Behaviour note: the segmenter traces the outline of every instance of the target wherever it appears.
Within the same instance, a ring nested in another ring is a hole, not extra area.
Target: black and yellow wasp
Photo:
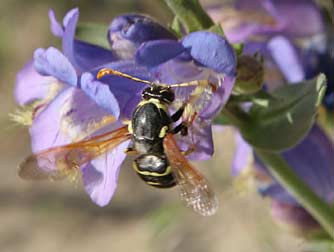
[[[97,75],[98,79],[110,74],[124,77],[149,85],[142,93],[142,100],[137,106],[128,124],[113,131],[109,132],[74,143],[58,147],[54,147],[32,155],[23,161],[19,167],[19,176],[24,179],[48,179],[55,180],[64,178],[74,170],[79,171],[81,166],[93,159],[111,150],[123,142],[131,139],[131,145],[125,152],[138,155],[133,164],[134,169],[141,179],[151,186],[162,188],[168,188],[177,185],[180,190],[181,199],[196,212],[204,216],[214,215],[218,207],[218,202],[205,177],[191,165],[185,156],[192,150],[181,152],[174,137],[175,134],[181,134],[186,137],[188,128],[196,116],[196,110],[177,126],[172,128],[173,123],[179,121],[184,114],[185,108],[191,106],[199,97],[201,92],[196,89],[210,88],[214,89],[213,85],[206,80],[201,80],[169,85],[155,83],[140,79],[112,69],[101,69]],[[169,108],[175,98],[172,87],[188,87],[196,86],[192,94],[174,114],[170,115]]]

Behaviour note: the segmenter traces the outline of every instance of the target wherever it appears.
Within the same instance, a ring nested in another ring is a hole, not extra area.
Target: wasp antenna
[[[97,74],[97,79],[100,79],[106,75],[114,75],[127,78],[132,80],[138,82],[144,83],[151,86],[155,85],[154,83],[149,81],[138,78],[135,77],[121,72],[119,71],[107,68],[102,68]]]
[[[184,87],[195,86],[199,86],[204,87],[213,85],[212,83],[207,80],[193,80],[195,81],[191,81],[182,83],[167,85],[172,88],[175,87]]]

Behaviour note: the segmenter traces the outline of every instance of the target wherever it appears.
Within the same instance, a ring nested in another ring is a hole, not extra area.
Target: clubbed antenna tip
[[[97,74],[97,79],[101,79],[103,77],[107,75],[113,75],[127,78],[133,80],[133,81],[147,84],[151,86],[155,84],[149,81],[140,79],[130,75],[123,73],[119,71],[107,68],[102,68]]]

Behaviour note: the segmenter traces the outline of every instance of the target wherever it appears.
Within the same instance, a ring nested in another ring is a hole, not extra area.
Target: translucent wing
[[[181,199],[186,202],[187,206],[191,207],[194,211],[204,216],[209,216],[215,214],[218,208],[218,201],[214,193],[210,187],[205,177],[191,165],[181,152],[178,147],[176,142],[172,134],[167,134],[164,140],[164,146],[165,152],[169,161],[176,179],[180,192]]]
[[[191,87],[180,88],[176,88],[176,104],[184,106],[184,111],[182,115],[182,123],[187,126],[187,138],[180,135],[175,136],[178,140],[178,142],[182,148],[189,149],[193,148],[194,146],[198,146],[193,154],[194,156],[198,154],[203,155],[207,155],[206,150],[210,143],[211,136],[207,136],[211,127],[211,118],[214,113],[217,113],[221,105],[215,98],[221,96],[222,83],[225,78],[221,75],[217,76],[213,76],[209,77],[205,80],[200,80],[189,82],[194,84],[195,88]],[[206,118],[202,116],[206,114]]]
[[[45,179],[58,180],[77,173],[82,165],[114,148],[126,140],[130,139],[130,134],[127,129],[127,125],[115,130],[89,139],[66,145],[58,147],[54,147],[27,157],[19,166],[19,176],[24,179],[35,180],[41,180]]]
[[[186,87],[180,87],[175,89],[175,94],[176,98],[174,103],[177,105],[185,105],[184,112],[182,117],[183,121],[188,123],[190,125],[202,111],[210,105],[212,101],[212,98],[217,89],[222,86],[223,76],[218,78],[209,78],[206,80],[198,80],[187,82],[189,83],[175,84],[176,85],[180,85],[184,84]],[[186,85],[190,85],[187,87]],[[192,87],[195,86],[195,88]]]

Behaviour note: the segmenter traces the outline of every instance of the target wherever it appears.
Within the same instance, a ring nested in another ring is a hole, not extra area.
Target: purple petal
[[[252,35],[253,35],[258,31],[259,27],[257,24],[250,24],[246,25],[243,25],[239,27],[232,29],[228,29],[225,31],[224,29],[224,32],[228,40],[232,43],[241,43],[245,41],[245,39]]]
[[[236,56],[234,50],[231,46],[223,37],[211,32],[203,31],[199,31],[188,34],[182,41],[182,45],[189,50],[190,55],[198,62],[206,67],[210,68],[220,73],[224,73],[233,77],[236,73],[236,67],[237,61]]]
[[[55,13],[53,9],[49,9],[48,14],[50,22],[50,28],[54,36],[58,37],[62,37],[64,31],[62,26],[58,21],[55,16]]]
[[[91,135],[95,132],[99,130],[100,131],[110,124],[115,122],[115,118],[108,112],[100,107],[89,97],[80,89],[76,89],[71,98],[66,101],[63,105],[61,109],[61,120],[62,132],[68,136],[70,136],[72,141],[77,141],[81,140],[86,137]]]
[[[190,61],[182,61],[175,59],[166,62],[150,70],[155,79],[161,83],[172,84],[180,83],[195,80],[201,80],[208,79],[212,71],[208,69],[202,68]],[[176,96],[181,96],[185,99],[193,89],[185,88],[176,88],[175,90]]]
[[[117,58],[111,51],[95,45],[87,43],[83,41],[75,40],[74,43],[73,59],[74,59],[77,66],[80,71],[87,71],[93,68],[95,68],[104,64],[115,61]],[[65,31],[65,35],[66,37],[66,33]]]
[[[307,137],[297,146],[291,150],[284,153],[283,155],[291,166],[294,167],[298,175],[305,178],[305,182],[309,184],[323,199],[332,200],[334,196],[333,188],[334,184],[334,148],[333,144],[319,126],[315,125],[312,129]]]
[[[42,76],[36,72],[32,61],[29,61],[18,73],[16,77],[16,81],[14,93],[16,101],[20,106],[26,105],[36,100],[45,98],[47,96],[51,84],[57,82],[55,78]]]
[[[136,14],[125,14],[115,18],[110,25],[108,35],[109,40],[112,47],[115,34],[117,34],[124,39],[128,40],[139,45],[144,42],[147,41],[161,39],[172,39],[176,40],[175,35],[166,28],[150,17],[148,16]]]
[[[272,216],[281,224],[285,225],[289,228],[295,231],[298,231],[306,235],[308,230],[313,232],[320,229],[319,223],[302,207],[288,204],[275,200],[272,201],[271,210]]]
[[[108,112],[101,108],[80,89],[68,88],[67,89],[58,94],[40,113],[38,113],[33,123],[30,131],[32,139],[33,152],[37,152],[51,147],[60,146],[72,142],[79,141],[86,137],[91,135],[95,132],[103,130],[110,124],[115,122],[115,117],[111,116]]]
[[[48,49],[44,49],[40,48],[35,50],[34,55],[34,66],[37,71],[42,75],[52,76],[64,83],[68,84],[72,86],[77,86],[77,76],[75,70],[71,64],[65,56],[57,49],[53,47],[49,47]]]
[[[141,94],[146,85],[138,82],[133,81],[123,77],[109,75],[102,78],[99,81],[104,83],[108,85],[112,93],[116,98],[118,102],[122,119],[123,118],[130,118],[133,111],[141,99]],[[105,67],[120,71],[135,77],[146,80],[152,80],[151,74],[150,74],[145,67],[140,66],[136,64],[132,61],[120,61],[111,63],[104,66]]]
[[[240,174],[244,171],[251,166],[253,159],[253,154],[252,147],[244,140],[238,130],[235,134],[236,147],[233,158],[232,163],[232,176],[236,176]]]
[[[236,8],[240,10],[240,9],[244,9],[249,10],[255,9],[260,11],[264,11],[264,2],[266,2],[266,0],[265,1],[261,0],[255,0],[251,1],[245,0],[236,0],[234,4]]]
[[[46,149],[51,147],[60,146],[71,142],[71,138],[61,133],[61,111],[62,107],[73,95],[75,91],[75,88],[69,88],[59,93],[55,98],[35,119],[30,129],[31,140],[32,144],[32,152],[35,153]]]
[[[227,4],[223,4],[218,6],[214,6],[208,9],[208,13],[213,20],[217,23],[221,25],[224,31],[224,34],[231,43],[239,43],[244,42],[248,39],[253,35],[264,32],[269,32],[280,31],[281,29],[275,21],[275,19],[263,8],[262,4],[263,0],[259,1],[255,0],[256,1],[244,1],[244,3],[240,3],[243,1],[237,1],[235,8]]]
[[[90,73],[87,72],[81,75],[81,88],[90,98],[96,102],[99,106],[107,111],[116,118],[118,118],[120,114],[120,110],[117,99],[115,97],[111,91],[108,85],[105,84],[99,81],[95,80],[95,77]]]
[[[79,15],[79,10],[78,8],[74,8],[70,10],[65,14],[65,15],[63,19],[63,26],[66,27],[67,27],[69,23],[73,16]]]
[[[272,57],[284,75],[288,82],[294,83],[299,82],[305,79],[305,76],[302,64],[297,53],[296,49],[289,40],[282,36],[276,36],[269,41],[267,45]]]
[[[264,197],[269,197],[280,202],[292,205],[298,205],[298,202],[288,193],[287,192],[281,185],[275,182],[271,181],[269,183],[265,183],[260,185],[262,186],[257,188],[259,193]]]
[[[295,36],[311,36],[320,33],[324,30],[324,25],[320,10],[313,1],[305,0],[298,0],[294,1],[286,0],[264,0],[266,1],[258,0],[254,1],[238,0],[236,6],[240,10],[250,13],[255,12],[265,13],[274,18],[276,24],[275,26],[279,28],[276,32],[282,32],[287,35]],[[259,33],[267,34],[269,35],[276,30],[265,29],[268,27],[263,20],[267,20],[262,17],[262,28],[260,25]]]
[[[323,18],[319,9],[313,1],[305,0],[290,1],[290,0],[275,0],[271,2],[271,6],[267,4],[267,9],[284,27],[284,33],[294,36],[311,36],[323,32],[324,28]]]
[[[177,142],[181,150],[185,151],[191,148],[195,147],[195,149],[192,153],[187,156],[188,159],[193,160],[206,160],[212,157],[214,152],[214,148],[212,136],[212,129],[211,120],[203,120],[199,118],[193,122],[191,126],[188,130],[188,135],[184,137],[178,135],[176,136]]]
[[[175,40],[153,40],[155,41],[151,41],[143,43],[138,49],[135,56],[136,60],[139,64],[142,64],[150,67],[158,65],[164,62],[174,58],[178,55],[182,53],[184,50],[183,46],[177,41]]]
[[[134,58],[138,45],[130,41],[125,39],[118,33],[114,33],[110,39],[111,41],[112,39],[112,44],[111,49],[117,57],[121,60],[130,60]]]
[[[74,9],[68,16],[64,22],[66,21],[65,31],[63,37],[62,46],[64,54],[78,71],[79,72],[83,72],[88,71],[91,69],[115,60],[116,58],[111,51],[105,49],[101,47],[94,45],[81,41],[75,40],[75,32],[78,20],[79,14],[78,10]]]
[[[84,186],[87,192],[90,196],[93,202],[102,207],[107,205],[110,201],[116,189],[118,180],[119,170],[126,156],[124,152],[129,143],[128,141],[121,144],[106,154],[102,155],[97,158],[93,160],[82,169]]]

